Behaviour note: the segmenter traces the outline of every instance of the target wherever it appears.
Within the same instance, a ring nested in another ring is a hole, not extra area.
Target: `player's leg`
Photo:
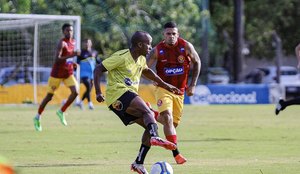
[[[163,124],[163,129],[167,140],[177,145],[178,144],[177,141],[177,135],[174,124],[178,125],[178,123],[173,123],[172,115],[168,110],[166,111],[161,112],[158,118],[159,122]],[[180,154],[178,147],[178,145],[177,148],[174,150],[172,150],[173,157],[174,157],[177,164],[182,164],[186,162],[186,158],[183,157],[182,154]]]
[[[52,100],[53,94],[47,93],[47,94],[40,105],[39,104],[38,112],[34,118],[33,117],[34,126],[36,131],[42,131],[41,119],[41,115],[48,102]]]
[[[77,102],[76,105],[77,106],[81,109],[83,109],[83,102],[85,99],[86,97],[87,99],[87,92],[89,84],[88,85],[89,81],[88,83],[88,78],[86,77],[81,77],[81,83],[83,83],[85,87],[85,91],[82,96],[80,101]]]
[[[59,87],[61,80],[57,78],[49,77],[48,82],[48,89],[47,94],[40,104],[38,109],[38,113],[36,115],[33,120],[35,129],[38,131],[42,131],[41,120],[41,116],[47,104],[51,101],[54,94],[55,90]]]
[[[122,120],[125,125],[129,125],[135,123],[139,124],[141,126],[145,129],[142,139],[142,142],[137,160],[132,163],[131,168],[134,171],[140,173],[148,173],[144,167],[143,163],[147,153],[149,150],[151,145],[156,145],[170,148],[171,145],[175,145],[173,143],[163,140],[158,137],[157,125],[152,115],[152,111],[148,108],[143,100],[135,93],[127,91],[117,100],[108,107]],[[175,147],[171,148],[175,150]]]
[[[84,101],[84,99],[90,100],[89,99],[89,95],[90,87],[90,83],[88,77],[84,77],[83,79],[82,77],[82,81],[85,87],[85,91],[82,97],[82,101]]]
[[[143,122],[139,125],[143,124],[146,129],[149,133],[151,137],[150,140],[151,145],[164,147],[165,148],[171,150],[176,149],[176,145],[175,144],[168,141],[162,139],[158,137],[158,128],[155,120],[152,114],[152,112],[142,99],[142,98],[135,93],[128,91],[122,95],[119,99],[112,104],[111,104],[109,108],[118,115],[125,125],[128,125],[133,123],[138,120],[142,120]]]
[[[67,124],[64,113],[66,110],[72,103],[76,98],[78,94],[78,92],[76,86],[77,83],[75,77],[72,75],[65,79],[63,80],[64,84],[70,88],[71,94],[69,96],[67,100],[61,108],[61,109],[56,112],[56,113],[60,120],[62,124],[66,126]]]
[[[182,95],[175,95],[173,101],[173,114],[172,112],[173,118],[173,124],[175,128],[178,126],[181,120],[183,110],[184,102],[184,96]],[[177,164],[182,164],[186,162],[188,160],[179,152],[178,148],[172,151],[174,157]],[[177,136],[170,136],[166,139],[176,144],[177,145]]]
[[[144,161],[151,146],[150,141],[151,136],[150,135],[147,129],[147,128],[144,123],[143,118],[138,118],[140,119],[136,119],[135,122],[136,123],[143,127],[145,130],[142,137],[142,142],[137,156],[135,160],[131,165],[131,170],[135,172],[145,174],[143,173],[148,173],[144,166]]]
[[[149,102],[145,102],[146,104],[153,113],[154,115],[155,120],[158,121],[159,112],[156,110],[154,110]]]
[[[43,100],[42,101],[40,105],[39,104],[38,112],[38,116],[42,116],[41,115],[43,112],[47,104],[51,101],[54,94],[52,93],[47,93],[47,94]]]
[[[157,88],[156,91],[156,96],[158,109],[160,113],[157,120],[163,125],[164,134],[165,134],[167,140],[177,145],[177,135],[175,127],[175,125],[177,126],[179,122],[183,105],[183,96],[176,95],[162,88]],[[178,147],[174,150],[172,150],[172,152],[176,162],[179,164],[182,164],[186,162],[186,160],[179,152]],[[175,111],[176,116],[172,115]]]
[[[141,146],[139,150],[138,156],[135,161],[131,164],[131,170],[141,174],[148,174],[148,173],[143,164],[144,164],[144,160],[150,148],[150,135],[146,127],[141,113],[135,116],[131,115],[127,113],[126,112],[132,101],[137,95],[137,94],[130,92],[126,92],[117,100],[109,106],[110,110],[112,110],[122,121],[126,126],[131,124],[136,123],[143,127],[145,129],[143,139],[142,137],[142,142]]]
[[[276,106],[275,113],[276,115],[280,114],[278,113],[283,110],[287,107],[291,105],[300,105],[300,97],[295,98],[290,100],[285,101],[282,99],[279,100]]]
[[[90,96],[93,84],[93,79],[90,79],[89,77],[88,81],[87,94],[88,105],[90,110],[93,110],[94,108],[93,104],[91,100],[91,94]]]

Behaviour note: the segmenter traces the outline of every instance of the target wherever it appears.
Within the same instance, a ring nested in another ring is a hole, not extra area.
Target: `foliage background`
[[[43,0],[0,0],[0,13],[39,14],[66,15],[80,15],[82,18],[82,38],[90,37],[94,40],[96,49],[100,52],[101,57],[105,58],[116,50],[127,47],[131,34],[136,30],[147,30],[153,37],[153,45],[161,40],[162,27],[164,23],[171,20],[177,22],[179,26],[181,36],[194,44],[197,51],[201,54],[201,37],[203,33],[202,19],[209,16],[209,46],[210,56],[209,65],[214,66],[223,60],[225,51],[232,49],[230,43],[233,37],[233,15],[234,9],[233,0],[211,0],[209,8],[210,12],[202,11],[202,6],[203,0],[140,0],[63,0],[59,1]],[[274,59],[271,32],[276,31],[282,39],[284,55],[294,55],[294,48],[299,41],[297,37],[300,33],[298,26],[300,19],[300,0],[262,0],[258,1],[244,1],[245,41],[250,50],[249,57]],[[224,37],[224,33],[228,33],[228,40]]]

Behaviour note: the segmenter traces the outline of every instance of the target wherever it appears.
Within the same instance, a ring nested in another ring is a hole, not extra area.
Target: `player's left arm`
[[[201,61],[199,56],[194,47],[191,43],[187,42],[186,49],[188,58],[189,56],[193,65],[192,72],[192,78],[190,83],[186,91],[187,95],[190,96],[194,95],[195,89],[200,72],[201,68]]]
[[[72,57],[76,56],[80,56],[81,51],[72,51],[74,52],[70,55],[64,56],[62,55],[63,51],[64,48],[67,47],[67,43],[62,40],[58,43],[56,50],[55,56],[57,61],[65,60]]]
[[[155,82],[159,86],[170,91],[171,92],[173,92],[175,94],[179,94],[182,92],[179,89],[172,85],[165,82],[151,69],[147,67],[142,71],[142,74],[147,78]]]

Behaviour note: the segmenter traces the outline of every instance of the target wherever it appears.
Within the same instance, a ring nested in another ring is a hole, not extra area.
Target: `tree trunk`
[[[243,19],[244,13],[243,15],[244,1],[242,0],[234,0],[234,31],[233,56],[233,81],[234,83],[238,83],[240,80],[240,75],[242,71],[242,63],[243,57],[242,52],[244,41],[243,43],[244,26]]]

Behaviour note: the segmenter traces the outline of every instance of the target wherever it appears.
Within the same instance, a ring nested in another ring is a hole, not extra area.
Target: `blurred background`
[[[39,0],[0,0],[0,17],[9,14],[31,14],[80,17],[80,25],[73,28],[80,34],[75,37],[79,41],[90,37],[94,43],[93,47],[98,51],[100,59],[104,59],[117,50],[127,48],[129,44],[132,33],[137,30],[145,30],[153,36],[153,45],[157,44],[162,38],[163,24],[169,21],[175,21],[178,25],[180,36],[192,43],[200,56],[202,63],[201,75],[198,84],[203,85],[250,84],[267,84],[269,89],[278,88],[279,94],[271,102],[281,96],[294,96],[300,93],[300,83],[298,71],[296,68],[297,62],[294,49],[299,42],[300,31],[298,27],[300,19],[300,0],[279,0],[275,1],[267,0],[254,1],[238,0],[158,0],[63,0],[59,1]],[[38,74],[37,84],[45,84],[53,62],[54,49],[58,40],[61,36],[61,23],[68,21],[76,24],[77,20],[57,17],[57,20],[49,17],[49,23],[47,19],[26,21],[16,24],[20,19],[6,17],[0,19],[0,82],[2,87],[0,92],[2,104],[7,91],[6,87],[16,84],[32,84],[31,75],[34,59],[32,55],[34,51],[34,30],[39,32],[39,45],[38,58],[36,64],[39,68],[34,71]],[[29,101],[35,103],[39,101],[38,97],[27,96]],[[38,30],[34,26],[39,23]],[[13,27],[6,27],[9,25],[16,25]],[[23,97],[22,102],[28,99]],[[148,83],[145,79],[144,83]]]

